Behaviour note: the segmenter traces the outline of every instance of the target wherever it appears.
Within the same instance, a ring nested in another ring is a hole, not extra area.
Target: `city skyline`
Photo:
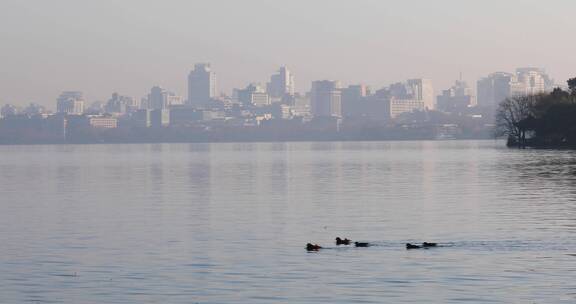
[[[274,95],[274,89],[271,85],[282,73],[288,71],[289,78],[285,94],[290,95],[298,94],[305,95],[313,92],[314,82],[325,81],[331,81],[338,82],[339,89],[343,89],[347,86],[363,86],[374,91],[396,85],[401,81],[409,80],[408,82],[425,79],[429,84],[432,96],[428,96],[425,108],[433,109],[437,102],[437,98],[446,90],[452,88],[454,82],[466,84],[473,97],[477,98],[479,83],[491,77],[510,77],[520,85],[527,81],[527,73],[537,71],[546,77],[545,89],[549,90],[553,87],[565,87],[564,82],[555,82],[545,68],[524,66],[515,68],[510,71],[493,71],[476,79],[468,81],[462,78],[462,73],[459,74],[460,79],[454,78],[451,84],[440,88],[432,78],[408,78],[403,80],[397,79],[387,84],[379,86],[370,85],[363,81],[344,82],[338,79],[320,79],[312,80],[305,91],[295,89],[297,84],[295,73],[285,65],[281,65],[268,75],[269,82],[262,82],[246,80],[246,85],[238,88],[234,88],[227,92],[217,89],[217,84],[220,80],[220,74],[213,70],[209,62],[204,63],[195,63],[186,77],[186,90],[181,92],[156,84],[146,88],[142,95],[132,95],[116,91],[98,94],[106,96],[102,99],[93,99],[86,96],[85,91],[74,88],[70,88],[59,91],[57,96],[53,98],[47,97],[44,102],[19,100],[11,102],[0,102],[0,106],[5,105],[12,105],[23,107],[32,104],[37,104],[53,110],[58,110],[58,100],[63,93],[76,92],[81,92],[86,108],[95,103],[105,104],[112,94],[121,94],[139,101],[138,104],[147,104],[151,108],[165,108],[169,105],[185,104],[191,106],[200,107],[208,105],[210,100],[225,97],[234,99],[235,94],[252,88],[266,93],[270,99],[269,103],[274,99],[279,102],[278,97]],[[209,91],[196,98],[205,99],[201,102],[190,102],[190,94],[195,90],[190,87],[194,80],[190,80],[193,74],[198,74],[199,69],[207,69],[207,71],[202,71],[206,76],[198,82],[200,86],[207,86]],[[153,96],[161,94],[164,99],[165,106],[154,106]],[[176,98],[176,102],[172,103],[166,100]],[[517,92],[519,93],[536,93],[537,91]],[[505,94],[501,96],[510,96],[515,94]],[[53,99],[57,100],[56,105]],[[154,94],[155,89],[158,93]]]
[[[279,12],[271,2],[250,0],[237,3],[228,1],[153,3],[101,1],[81,4],[74,1],[60,0],[49,3],[6,0],[0,6],[0,25],[10,31],[0,31],[4,45],[0,59],[0,103],[26,104],[32,102],[48,105],[64,90],[81,90],[89,101],[106,100],[112,91],[132,96],[144,96],[152,86],[157,85],[186,96],[187,86],[185,78],[196,62],[211,62],[218,73],[220,90],[229,93],[235,88],[243,88],[253,81],[266,81],[279,66],[286,65],[297,75],[296,92],[309,91],[311,82],[320,79],[337,79],[346,84],[354,84],[360,81],[374,87],[382,87],[400,79],[431,78],[437,88],[448,88],[461,72],[471,86],[475,88],[475,80],[494,71],[510,71],[519,66],[542,66],[558,80],[571,78],[570,67],[574,65],[570,44],[551,53],[543,51],[535,40],[566,40],[570,35],[571,8],[576,8],[576,3],[557,1],[560,7],[535,1],[487,1],[467,3],[445,0],[432,3],[421,1],[416,6],[399,2],[365,1],[358,3],[340,1],[290,2]],[[522,26],[527,19],[532,23],[529,30]],[[203,12],[189,18],[189,11]],[[244,18],[249,18],[255,22],[244,22]]]

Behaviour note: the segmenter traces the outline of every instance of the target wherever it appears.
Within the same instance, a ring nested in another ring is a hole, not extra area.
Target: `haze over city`
[[[139,98],[147,94],[152,86],[158,85],[184,96],[187,90],[186,77],[196,62],[210,62],[218,75],[218,90],[230,95],[233,88],[243,88],[252,82],[265,82],[280,65],[288,65],[296,76],[296,92],[307,92],[313,79],[334,79],[346,84],[365,83],[376,89],[405,79],[425,78],[432,79],[437,95],[461,75],[473,87],[477,79],[496,71],[513,71],[518,67],[531,66],[542,67],[560,84],[570,77],[576,61],[572,55],[574,44],[570,39],[575,2],[571,1],[398,1],[292,1],[281,4],[269,1],[84,1],[27,1],[5,0],[0,5],[0,67],[0,104],[9,103],[23,105],[33,102],[53,108],[60,93],[67,90],[81,90],[88,101],[107,101],[113,91]]]
[[[576,1],[572,0],[161,0],[0,0],[0,303],[172,303],[176,304],[361,303],[576,303],[576,225],[576,68],[574,33]]]

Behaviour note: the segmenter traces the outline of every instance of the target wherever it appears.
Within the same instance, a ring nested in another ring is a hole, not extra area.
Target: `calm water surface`
[[[463,303],[576,303],[576,151],[507,150],[500,141],[430,142],[203,144],[15,146],[0,146],[0,303]],[[377,246],[366,248],[336,248],[332,240],[337,236],[372,242]],[[405,251],[404,242],[436,241],[448,245],[437,249]],[[311,240],[329,248],[316,253],[305,252],[304,245]]]

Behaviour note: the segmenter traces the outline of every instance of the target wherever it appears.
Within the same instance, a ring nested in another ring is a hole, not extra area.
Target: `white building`
[[[390,97],[390,117],[395,118],[399,115],[403,113],[407,113],[412,112],[417,110],[421,111],[426,109],[426,105],[422,100],[412,99],[398,99],[394,97]]]
[[[216,74],[211,69],[210,63],[201,63],[200,64],[196,64],[194,70],[189,73],[188,80],[188,104],[197,108],[204,108],[209,106],[212,100],[217,95],[216,90]]]
[[[431,110],[435,109],[435,100],[434,91],[431,79],[411,79],[407,81],[407,85],[411,90],[413,95],[413,99],[418,100],[423,102],[426,109]]]
[[[545,71],[544,69],[538,68],[527,67],[527,68],[516,68],[516,74],[518,82],[521,83],[525,94],[537,94],[549,91],[553,89],[554,83],[553,81]]]
[[[237,90],[237,97],[239,102],[245,105],[264,106],[270,105],[270,97],[259,84],[253,83],[242,90]]]
[[[72,115],[79,115],[83,114],[85,105],[85,100],[84,100],[82,92],[74,91],[66,91],[61,93],[57,100],[57,113],[64,113]]]

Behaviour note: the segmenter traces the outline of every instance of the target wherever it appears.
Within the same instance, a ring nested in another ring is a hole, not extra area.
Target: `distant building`
[[[180,106],[185,104],[185,102],[184,97],[181,96],[171,92],[168,92],[167,99],[167,104],[168,104],[170,108],[174,106]]]
[[[48,112],[44,106],[37,104],[34,103],[30,103],[29,105],[25,107],[22,111],[23,114],[30,115],[34,115],[47,114]]]
[[[226,119],[226,115],[224,111],[210,110],[203,110],[202,112],[201,110],[202,116],[202,120],[205,121],[225,120]]]
[[[181,106],[185,104],[183,97],[176,94],[168,91],[158,86],[154,86],[151,90],[149,94],[144,98],[142,99],[142,103],[141,108],[150,109],[152,110],[167,109],[171,108],[173,106]]]
[[[509,73],[501,72],[495,72],[477,81],[477,103],[479,107],[494,108],[503,100],[513,95],[514,91],[521,92],[517,88],[518,84],[516,75]]]
[[[188,104],[194,107],[201,108],[205,108],[209,106],[213,98],[216,98],[216,75],[211,69],[210,64],[204,63],[196,64],[194,70],[189,73],[188,80]]]
[[[293,96],[295,92],[294,75],[290,72],[286,66],[282,66],[279,70],[277,74],[272,75],[270,81],[267,86],[267,92],[271,98],[274,102],[278,101],[282,101],[287,96]]]
[[[282,104],[280,104],[279,107],[279,113],[278,118],[283,119],[289,119],[293,118],[293,116],[292,107],[288,105]]]
[[[142,128],[146,128],[151,126],[151,110],[147,109],[141,109],[132,114],[132,122],[133,120],[135,126],[138,127]]]
[[[515,74],[503,72],[499,72],[493,73],[477,81],[477,100],[478,106],[495,109],[500,102],[509,97],[520,95],[543,93],[552,89],[554,84],[552,79],[547,75],[543,69],[537,68],[518,68]]]
[[[118,93],[113,93],[111,97],[108,101],[105,106],[105,113],[117,113],[122,114],[135,111],[138,109],[138,105],[133,97],[119,95]]]
[[[57,113],[63,113],[71,115],[81,115],[84,111],[85,101],[81,92],[75,91],[66,91],[61,93],[57,100]]]
[[[407,85],[411,90],[413,95],[411,99],[414,99],[423,102],[426,109],[431,110],[435,109],[435,100],[434,91],[431,79],[411,79],[407,81]]]
[[[88,123],[91,127],[96,128],[104,129],[117,128],[118,126],[118,122],[117,118],[112,117],[98,116],[90,116],[86,117]]]
[[[516,75],[519,83],[521,83],[526,94],[537,94],[553,90],[554,82],[546,72],[543,68],[526,67],[524,68],[516,68]]]
[[[312,81],[311,98],[311,112],[314,117],[340,117],[342,116],[340,83],[338,81],[322,80],[320,81]]]
[[[297,94],[295,94],[293,99],[292,114],[294,116],[302,117],[305,118],[309,118],[311,115],[310,98],[309,94],[305,95]]]
[[[192,125],[196,123],[202,119],[202,111],[188,106],[176,106],[171,108],[170,113],[170,125],[175,126],[188,126]]]
[[[154,86],[151,90],[149,95],[148,96],[149,109],[156,110],[167,109],[169,105],[168,102],[168,92],[162,88],[158,86]]]
[[[170,110],[166,109],[155,109],[150,112],[150,126],[156,128],[165,127],[169,125],[170,123]]]
[[[261,86],[257,84],[251,84],[242,90],[238,90],[237,93],[238,101],[244,105],[265,106],[270,105],[270,99],[269,95],[265,92]]]
[[[395,118],[399,115],[403,113],[407,113],[412,112],[418,110],[425,110],[426,108],[425,104],[422,100],[414,99],[398,99],[394,97],[390,97],[390,114],[391,118]]]
[[[437,96],[437,108],[439,111],[450,112],[461,112],[467,109],[467,108],[476,104],[475,99],[472,93],[472,89],[464,81],[456,81],[454,85],[448,89],[442,91],[442,95]]]
[[[357,117],[364,116],[365,112],[365,104],[367,93],[367,87],[362,84],[358,85],[351,85],[346,88],[341,88],[342,117]]]
[[[434,109],[435,107],[433,86],[431,81],[427,79],[411,79],[405,82],[394,83],[388,87],[377,91],[375,95],[370,97],[371,103],[365,108],[365,115],[373,119],[382,120],[387,116],[390,118],[395,118],[402,113]]]
[[[19,114],[20,110],[19,108],[15,106],[10,104],[5,104],[0,110],[0,116],[4,118],[11,116],[15,116],[15,115]]]

